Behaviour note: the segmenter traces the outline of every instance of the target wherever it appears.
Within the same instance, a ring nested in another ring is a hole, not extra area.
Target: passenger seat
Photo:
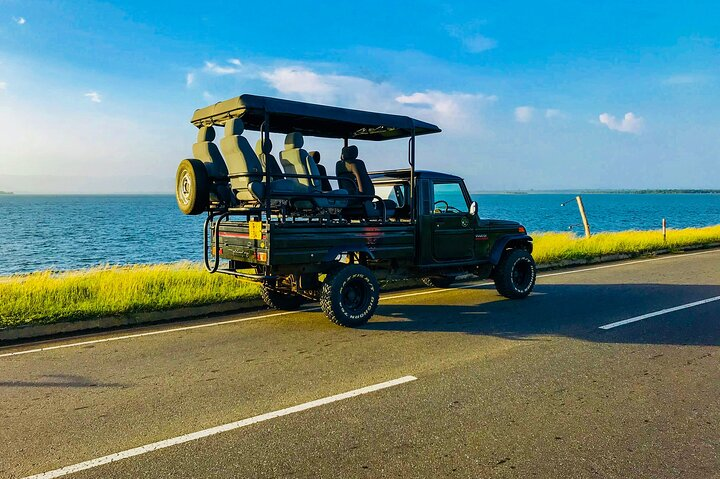
[[[373,198],[375,195],[375,190],[374,186],[363,161],[358,158],[358,148],[354,145],[342,148],[341,158],[336,164],[336,174],[339,178],[340,187],[346,189],[352,195],[359,195],[368,196],[368,200],[360,200],[364,205],[367,216],[372,217],[376,217],[382,215],[382,209]],[[386,211],[386,216],[389,217],[393,215],[397,206],[395,202],[391,200],[383,200]]]
[[[240,118],[228,120],[225,124],[225,134],[220,143],[220,147],[226,159],[230,175],[249,175],[238,177],[231,177],[230,182],[232,189],[237,199],[242,202],[260,201],[264,196],[263,173],[260,161],[246,139],[242,135],[245,126]]]
[[[348,195],[347,191],[342,189],[322,192],[322,183],[319,177],[320,173],[316,163],[302,147],[304,143],[304,139],[301,133],[297,132],[292,132],[287,134],[284,142],[285,150],[280,152],[280,160],[285,173],[289,175],[304,175],[316,177],[314,178],[305,177],[293,178],[288,178],[308,187],[311,192],[324,193],[312,200],[315,205],[321,208],[345,208],[348,203],[347,199],[341,197]]]
[[[328,175],[325,166],[320,164],[320,160],[321,156],[319,151],[310,151],[309,154],[310,158],[314,161],[318,169],[319,173],[323,178],[320,179],[321,187],[322,191],[326,192],[332,190],[331,183],[327,177]]]
[[[283,173],[275,157],[271,154],[272,148],[272,143],[270,139],[267,139],[263,146],[263,140],[261,137],[256,144],[255,151],[265,171],[270,173],[271,176],[270,181],[276,181],[284,178]]]
[[[310,158],[306,150],[302,149],[305,140],[300,132],[293,132],[286,135],[284,144],[285,148],[280,154],[280,161],[286,174],[293,175],[298,175],[319,176],[319,171],[315,163]],[[314,187],[320,190],[319,180],[312,178],[291,178],[290,179],[307,186]]]
[[[231,205],[234,204],[233,197],[227,181],[228,172],[226,164],[218,148],[213,142],[215,138],[215,129],[211,126],[200,127],[198,133],[197,142],[192,146],[193,157],[203,162],[208,173],[209,178],[212,182],[211,189],[211,201],[221,201]]]

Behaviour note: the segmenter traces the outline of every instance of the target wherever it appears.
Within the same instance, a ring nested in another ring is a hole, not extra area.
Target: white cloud
[[[191,72],[186,74],[186,87],[191,87],[195,80],[195,73]]]
[[[424,92],[416,92],[409,95],[401,95],[395,98],[395,101],[403,105],[424,109],[429,117],[438,118],[441,123],[450,124],[456,126],[469,118],[476,109],[479,103],[487,103],[496,101],[496,97],[491,95],[463,93],[461,92],[445,92],[429,90]]]
[[[306,67],[279,67],[269,71],[261,72],[260,76],[274,89],[281,93],[301,100],[377,111],[408,115],[437,123],[447,131],[466,131],[471,128],[476,128],[482,107],[496,100],[495,96],[478,93],[454,92],[445,92],[433,90],[407,93],[386,82],[376,82],[360,77],[344,75],[318,73]]]
[[[26,24],[27,20],[23,17],[13,17],[13,19],[18,25],[22,25]]]
[[[203,67],[193,71],[193,84],[203,85],[203,77],[219,75],[218,70],[233,69],[240,80],[261,83],[255,87],[261,90],[269,88],[280,96],[309,102],[406,115],[436,123],[448,133],[454,133],[482,130],[483,110],[498,98],[478,92],[446,92],[434,90],[420,91],[406,91],[388,82],[379,82],[358,76],[322,72],[308,65],[244,63],[236,59],[229,59],[226,67],[207,61]],[[212,101],[216,99],[205,94],[205,99]]]
[[[89,92],[84,94],[85,97],[89,98],[91,102],[97,103],[101,103],[102,99],[100,94],[98,92],[92,91],[94,92]]]
[[[522,106],[515,108],[514,112],[515,120],[522,123],[527,123],[531,121],[534,113],[534,108],[529,106]]]
[[[627,112],[621,121],[614,116],[607,113],[603,113],[599,115],[599,121],[610,129],[621,132],[628,133],[639,134],[644,126],[644,119],[635,115],[631,112]]]
[[[463,44],[467,50],[473,53],[478,53],[496,48],[497,44],[497,41],[493,39],[480,34],[476,34],[462,39]]]
[[[546,109],[545,112],[545,117],[548,119],[562,118],[564,116],[562,112],[560,110],[556,109]]]
[[[0,91],[5,91],[7,88],[7,82],[1,81],[0,82]]]
[[[338,89],[338,85],[344,83],[344,80],[352,77],[344,77],[337,75],[329,75],[322,77],[316,73],[304,67],[281,67],[270,71],[261,73],[261,77],[267,81],[270,85],[278,91],[285,94],[297,94],[303,96],[326,98],[334,96]]]
[[[203,98],[207,101],[212,101],[214,100],[214,96],[209,92],[207,91],[203,91]]]
[[[205,61],[204,71],[217,75],[227,75],[239,73],[241,71],[235,66],[223,66],[213,62]]]

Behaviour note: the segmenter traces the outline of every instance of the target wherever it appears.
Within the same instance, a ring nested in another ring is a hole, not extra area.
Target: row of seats
[[[375,194],[374,187],[363,162],[358,159],[358,149],[354,145],[343,148],[341,157],[336,166],[336,175],[341,189],[333,190],[324,167],[320,163],[320,152],[314,151],[309,153],[303,149],[304,138],[298,131],[287,134],[284,144],[285,149],[280,152],[280,166],[272,153],[272,141],[259,139],[254,150],[243,136],[244,126],[241,119],[232,119],[225,123],[224,136],[220,141],[220,149],[213,143],[215,132],[212,126],[199,128],[198,142],[193,145],[193,155],[205,163],[211,179],[218,180],[230,176],[230,187],[220,187],[216,196],[232,204],[236,203],[245,204],[263,200],[268,196],[291,197],[293,193],[313,193],[313,198],[296,200],[294,204],[299,209],[310,209],[314,207],[347,209],[349,214],[355,212],[362,216],[378,216],[381,207],[371,201],[347,198],[347,194],[371,197]],[[269,191],[265,191],[265,170],[271,175]],[[391,202],[385,204],[389,216],[394,206]]]

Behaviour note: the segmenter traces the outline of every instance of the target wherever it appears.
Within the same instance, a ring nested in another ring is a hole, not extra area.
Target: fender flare
[[[498,264],[508,243],[513,242],[519,242],[526,243],[529,247],[529,251],[532,252],[533,243],[532,237],[526,234],[511,234],[499,237],[495,242],[491,250],[489,258],[491,264],[496,265]]]
[[[324,258],[324,262],[330,262],[334,261],[337,256],[343,254],[352,252],[357,253],[364,253],[368,255],[371,259],[375,259],[375,256],[366,245],[349,245],[347,246],[340,246],[334,247],[329,249]]]

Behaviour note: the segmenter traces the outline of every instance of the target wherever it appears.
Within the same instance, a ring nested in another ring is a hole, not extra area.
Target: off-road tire
[[[176,175],[176,201],[181,212],[187,215],[197,215],[207,210],[209,204],[210,182],[207,170],[203,162],[197,159],[186,159],[181,161],[178,167]]]
[[[374,274],[367,267],[356,264],[351,264],[327,275],[320,292],[320,302],[322,310],[331,321],[339,325],[347,327],[357,327],[363,325],[372,317],[378,305],[380,286]]]
[[[425,285],[429,287],[440,288],[448,288],[455,280],[455,276],[446,276],[437,276],[423,277],[422,281]]]
[[[287,311],[294,311],[299,309],[301,305],[305,302],[305,298],[301,296],[293,294],[287,294],[277,290],[268,285],[262,284],[261,296],[266,305],[271,309]]]
[[[534,261],[530,253],[523,249],[513,249],[505,252],[495,269],[493,277],[496,289],[500,295],[512,299],[519,299],[527,297],[532,290],[535,284],[537,273],[537,269]]]

